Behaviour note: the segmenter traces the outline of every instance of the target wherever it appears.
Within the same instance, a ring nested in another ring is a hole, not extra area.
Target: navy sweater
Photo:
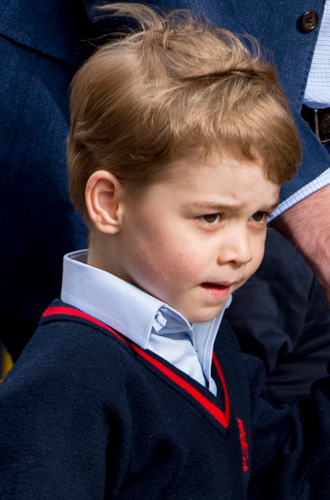
[[[299,408],[275,410],[259,397],[263,379],[259,361],[252,357],[242,355],[230,327],[224,323],[216,341],[212,374],[218,386],[218,397],[214,396],[205,388],[155,354],[141,349],[99,321],[57,300],[46,312],[39,328],[10,373],[0,387],[0,498],[20,500],[96,500],[101,499],[140,500],[218,500],[254,498],[269,499],[326,498],[330,487],[330,412],[328,380],[322,382],[317,392],[320,414],[315,402]]]

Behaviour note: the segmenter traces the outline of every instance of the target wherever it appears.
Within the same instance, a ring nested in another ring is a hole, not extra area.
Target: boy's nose
[[[240,230],[236,230],[231,232],[228,236],[227,240],[224,245],[221,245],[218,258],[218,262],[222,264],[232,262],[238,266],[240,266],[249,263],[252,259],[253,255],[252,254],[249,235],[247,231]]]

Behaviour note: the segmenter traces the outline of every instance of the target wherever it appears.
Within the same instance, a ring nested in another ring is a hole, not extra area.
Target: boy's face
[[[121,249],[120,264],[116,266],[115,274],[168,304],[180,312],[192,323],[210,321],[222,310],[231,292],[237,289],[255,272],[262,260],[266,233],[266,216],[278,205],[279,186],[268,180],[261,164],[237,160],[228,154],[221,157],[216,153],[205,158],[196,150],[173,162],[167,167],[167,176],[144,190],[142,194],[133,198],[128,196],[124,207],[122,224],[118,235]]]

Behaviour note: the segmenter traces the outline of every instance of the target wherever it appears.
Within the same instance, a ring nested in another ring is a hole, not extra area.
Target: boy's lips
[[[228,282],[202,282],[200,286],[207,292],[217,297],[221,298],[226,296],[230,294],[232,283]]]

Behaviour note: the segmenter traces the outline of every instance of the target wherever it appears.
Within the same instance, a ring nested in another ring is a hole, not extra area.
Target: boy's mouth
[[[216,283],[218,282],[202,282],[200,286],[207,292],[217,297],[224,297],[227,295],[229,295],[232,283],[226,282]]]

